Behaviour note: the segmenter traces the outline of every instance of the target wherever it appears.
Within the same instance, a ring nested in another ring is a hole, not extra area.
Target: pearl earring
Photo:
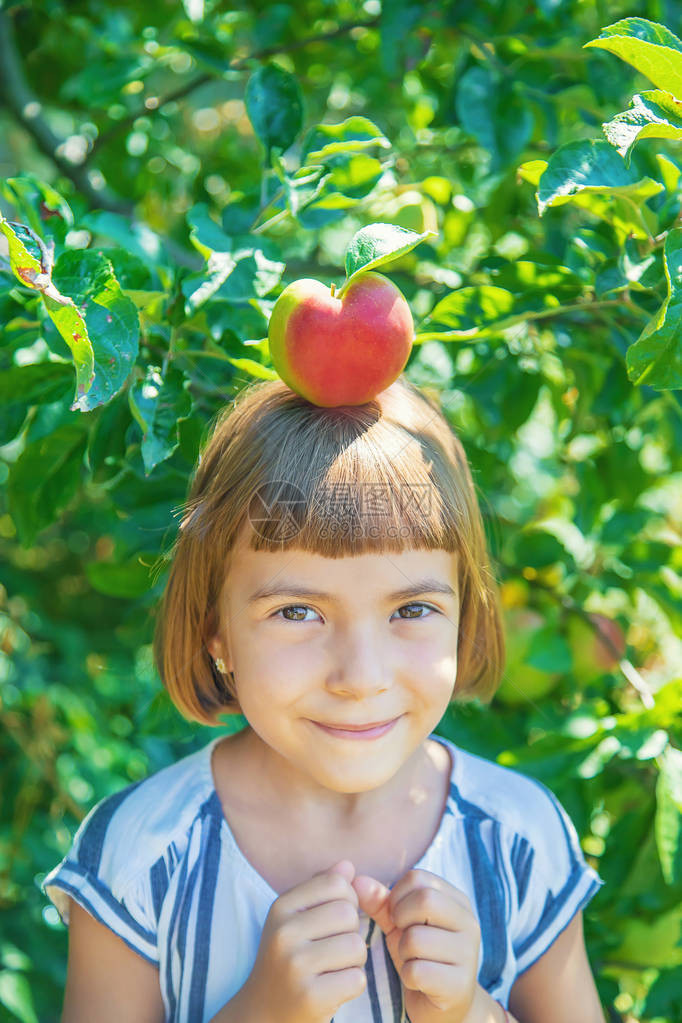
[[[215,663],[218,670],[222,673],[226,673],[227,669],[223,659],[219,657],[215,659]]]

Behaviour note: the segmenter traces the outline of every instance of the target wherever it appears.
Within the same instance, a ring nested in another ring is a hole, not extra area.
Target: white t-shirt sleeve
[[[515,833],[510,852],[511,867],[515,883],[516,910],[512,937],[517,977],[541,957],[578,911],[585,906],[605,882],[585,860],[574,824],[556,797],[547,786],[535,779],[528,779],[531,783],[528,802],[523,815],[523,832]]]
[[[102,800],[92,808],[79,827],[69,850],[64,858],[44,879],[41,888],[57,909],[63,922],[68,926],[71,897],[99,921],[116,933],[127,945],[151,963],[158,965],[157,922],[154,906],[152,870],[131,870],[131,836],[125,832],[125,810],[123,798],[129,789]]]

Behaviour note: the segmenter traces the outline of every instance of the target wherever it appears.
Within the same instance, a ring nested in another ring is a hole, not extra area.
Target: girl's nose
[[[334,661],[327,678],[327,687],[330,691],[340,694],[352,695],[358,698],[366,698],[385,691],[390,687],[388,660],[386,653],[377,639],[376,629],[360,626],[359,628],[349,629],[339,638],[334,653]]]

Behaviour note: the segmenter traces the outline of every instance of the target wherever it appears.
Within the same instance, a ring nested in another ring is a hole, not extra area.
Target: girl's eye
[[[425,608],[430,611],[436,611],[436,609],[427,604],[420,602],[404,605],[397,610],[402,611],[406,609],[417,608],[421,609]],[[427,616],[421,615],[410,614],[402,620],[408,620],[414,618],[420,619]]]
[[[306,605],[288,605],[274,612],[272,617],[276,618],[282,615],[282,620],[289,621],[309,621],[312,619],[305,619],[305,614],[308,610],[313,611],[312,608]],[[420,602],[402,605],[398,610],[400,612],[407,609],[424,609],[436,612],[436,609],[427,604]],[[428,616],[412,613],[405,616],[400,616],[402,620],[421,619]],[[290,617],[284,613],[291,611],[298,613],[299,617]]]
[[[304,615],[307,610],[314,610],[306,605],[289,605],[274,612],[273,617],[277,617],[288,611],[303,612]],[[284,617],[284,621],[305,621],[304,617],[296,617],[294,618]]]

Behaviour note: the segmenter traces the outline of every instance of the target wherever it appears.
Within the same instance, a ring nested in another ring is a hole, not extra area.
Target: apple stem
[[[331,283],[330,289],[331,291],[331,296],[334,297],[335,293],[336,287],[334,283]]]

